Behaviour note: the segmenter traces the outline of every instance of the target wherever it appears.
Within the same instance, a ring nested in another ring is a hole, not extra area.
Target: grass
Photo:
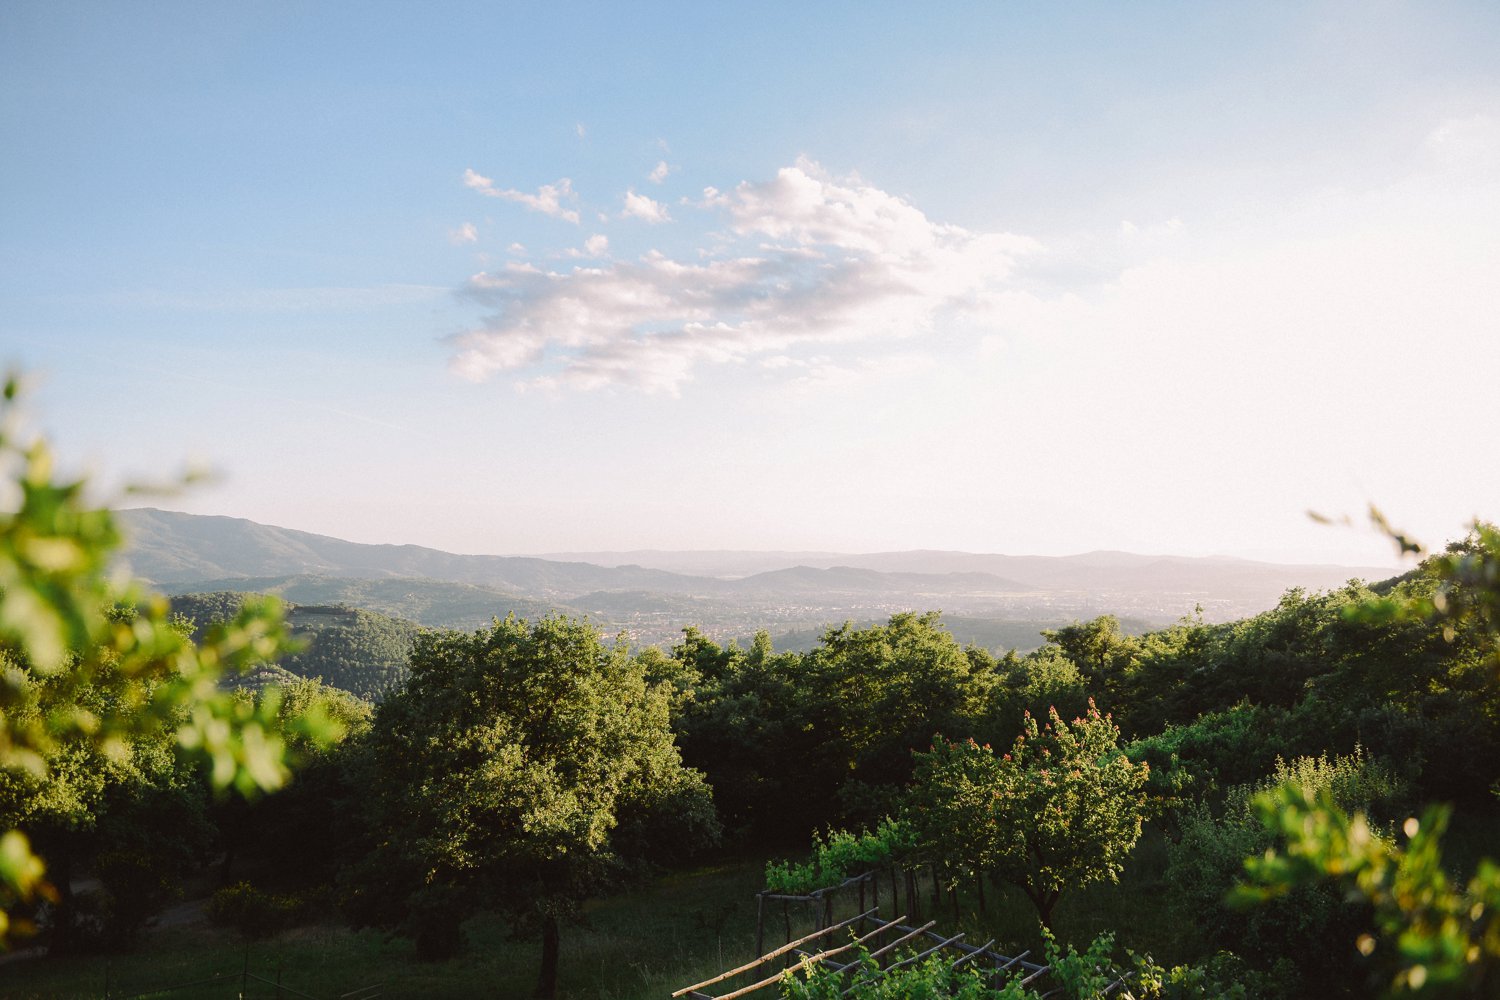
[[[104,997],[107,979],[114,995],[205,979],[219,972],[227,977],[214,986],[159,994],[172,1000],[238,997],[242,970],[275,981],[322,1000],[368,985],[383,984],[385,997],[471,998],[476,996],[527,997],[533,992],[540,959],[538,941],[513,938],[505,921],[483,915],[465,926],[469,947],[449,963],[426,963],[416,960],[411,943],[372,932],[332,926],[303,927],[248,946],[235,932],[204,926],[170,928],[149,934],[136,951],[122,955],[21,960],[0,967],[0,997],[32,1000]],[[740,861],[669,876],[645,888],[591,903],[584,911],[584,925],[563,928],[559,995],[575,1000],[625,1000],[648,997],[658,1000],[675,990],[752,957],[755,913],[754,893],[761,885],[763,863]],[[275,986],[251,982],[244,997],[275,997]]]
[[[137,951],[124,955],[25,960],[0,966],[0,998],[30,1000],[104,997],[106,975],[115,995],[225,974],[216,987],[159,994],[167,1000],[238,997],[242,970],[282,983],[321,1000],[328,1000],[360,987],[382,984],[384,997],[528,997],[533,992],[541,956],[537,940],[514,937],[505,920],[483,915],[465,925],[468,946],[460,956],[443,964],[417,961],[410,941],[337,926],[303,927],[248,945],[233,931],[201,925],[170,928],[148,934]],[[763,886],[763,860],[737,859],[666,876],[637,890],[588,903],[581,926],[565,925],[561,942],[559,993],[568,1000],[655,1000],[754,958],[757,890]],[[1117,953],[1127,947],[1170,964],[1191,958],[1196,942],[1172,918],[1165,901],[1166,838],[1148,826],[1119,884],[1101,883],[1063,895],[1053,917],[1059,939],[1083,948],[1099,933],[1115,931]],[[1012,955],[1028,950],[1035,959],[1043,953],[1034,908],[1018,889],[990,884],[983,913],[972,885],[959,891],[957,925],[975,945],[994,938],[997,950]],[[771,949],[811,930],[811,917],[803,907],[767,904],[764,948]],[[920,901],[922,920],[937,918],[939,929],[955,928],[952,899],[945,893],[935,913],[930,885],[924,885]],[[859,898],[851,891],[836,902],[835,920],[856,914]],[[245,998],[274,997],[275,987],[251,982]],[[725,991],[775,971],[769,968],[724,984]],[[888,881],[882,880],[882,914],[891,916]]]

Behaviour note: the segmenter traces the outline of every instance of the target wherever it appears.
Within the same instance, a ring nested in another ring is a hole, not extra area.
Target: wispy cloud
[[[672,169],[666,161],[662,160],[657,163],[648,176],[650,181],[657,184],[661,184],[672,171]]]
[[[496,188],[492,180],[470,169],[466,169],[464,175],[464,185],[483,195],[521,204],[532,210],[577,224],[580,220],[577,210],[565,206],[564,202],[577,202],[569,178],[562,178],[554,184],[542,185],[534,195],[517,190]]]
[[[504,371],[528,372],[527,384],[582,389],[622,386],[675,394],[700,365],[730,363],[790,352],[801,345],[846,343],[922,335],[945,313],[983,314],[1009,281],[1019,260],[1040,250],[1034,240],[1005,233],[981,233],[930,221],[918,208],[855,177],[834,177],[812,161],[800,160],[767,182],[744,182],[726,194],[709,189],[701,205],[727,225],[727,231],[710,236],[684,260],[653,251],[636,259],[557,272],[519,263],[473,276],[465,293],[494,311],[480,327],[454,338],[453,370],[466,378],[482,380]]]
[[[448,236],[450,242],[456,245],[475,243],[478,239],[478,229],[472,222],[466,222],[459,227],[449,232]]]

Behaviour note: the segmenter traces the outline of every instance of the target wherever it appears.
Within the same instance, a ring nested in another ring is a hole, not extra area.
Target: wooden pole
[[[857,937],[848,944],[804,958],[790,968],[794,970],[808,968],[829,958],[852,949],[868,938],[882,932],[883,927],[861,937]],[[747,994],[776,983],[782,979],[784,973],[775,975],[731,993],[717,996],[713,1000],[734,1000]]]
[[[761,894],[757,894],[757,917],[756,940],[756,954],[763,954],[764,950],[764,907],[765,897]]]
[[[774,959],[808,942],[831,932],[847,926],[863,918],[871,916],[871,912],[867,911],[833,926],[788,943],[772,952],[761,956],[737,968],[724,972],[713,978],[679,990],[670,995],[673,999],[733,977]]]

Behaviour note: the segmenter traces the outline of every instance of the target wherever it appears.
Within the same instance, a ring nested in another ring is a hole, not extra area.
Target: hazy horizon
[[[0,14],[0,359],[34,377],[27,409],[70,469],[90,472],[108,497],[133,477],[160,481],[191,462],[222,470],[219,480],[180,496],[139,501],[343,538],[492,554],[673,550],[1076,554],[1102,550],[1395,568],[1394,547],[1362,522],[1369,503],[1433,546],[1460,536],[1473,517],[1500,518],[1500,467],[1476,449],[1494,405],[1474,376],[1500,369],[1500,7],[1482,2],[1025,6],[925,9],[886,3],[773,10],[661,3],[628,8],[441,2],[418,7],[273,3],[234,8],[18,0]],[[1353,518],[1354,529],[1313,524],[1306,511]]]
[[[190,513],[199,516],[220,516],[249,521],[276,529],[303,532],[360,544],[407,546],[414,545],[458,555],[589,561],[589,557],[623,557],[645,555],[682,556],[736,555],[757,556],[818,557],[861,556],[928,552],[936,554],[989,555],[1019,558],[1075,558],[1096,555],[1127,555],[1148,558],[1222,559],[1274,563],[1279,561],[1222,553],[1187,554],[1166,552],[1132,552],[1120,549],[1097,549],[1075,552],[1044,553],[1032,552],[980,552],[971,550],[918,548],[862,551],[820,549],[732,548],[650,548],[487,552],[463,548],[447,549],[399,539],[356,539],[329,532],[313,532],[295,525],[265,523],[249,518],[179,510],[169,507],[142,504],[117,506],[118,511],[166,511],[170,513]],[[1393,555],[1389,560],[1360,564],[1335,562],[1318,564],[1360,569],[1381,568],[1395,571],[1410,563],[1410,557],[1404,562]]]

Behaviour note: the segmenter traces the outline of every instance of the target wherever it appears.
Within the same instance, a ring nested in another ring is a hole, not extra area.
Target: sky
[[[28,420],[107,501],[233,516],[350,539],[505,554],[653,548],[1066,554],[1101,549],[1385,566],[1394,551],[1364,520],[1368,505],[1435,545],[1500,512],[1494,391],[1500,346],[1500,5],[1486,2],[948,4],[94,3],[13,0],[0,6],[0,361],[28,377]],[[124,483],[163,483],[202,467],[215,477],[183,492],[126,496]],[[1353,518],[1352,527],[1315,524],[1307,511]]]

